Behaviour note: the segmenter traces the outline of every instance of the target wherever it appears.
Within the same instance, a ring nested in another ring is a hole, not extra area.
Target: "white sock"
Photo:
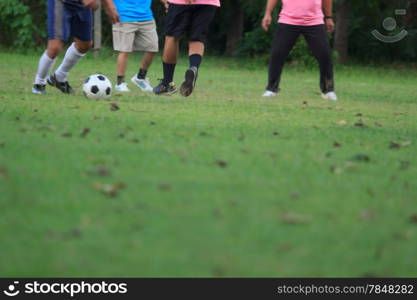
[[[70,47],[67,50],[64,58],[61,64],[55,72],[56,78],[59,82],[63,82],[67,81],[67,77],[69,72],[85,54],[78,51],[75,46],[75,43],[72,43]]]
[[[38,84],[45,85],[46,83],[46,78],[48,74],[52,68],[56,60],[56,58],[52,59],[47,55],[47,51],[45,51],[41,57],[39,61],[38,70],[35,79],[34,84]]]

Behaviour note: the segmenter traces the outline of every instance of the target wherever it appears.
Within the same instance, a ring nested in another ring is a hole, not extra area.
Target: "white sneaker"
[[[130,90],[125,82],[120,83],[122,84],[116,85],[115,86],[115,91],[122,92],[130,92]]]
[[[148,78],[144,79],[138,79],[136,74],[131,79],[132,83],[133,83],[141,89],[142,91],[147,92],[153,92],[153,88],[150,83]]]
[[[323,92],[322,97],[323,99],[333,101],[337,101],[337,99],[338,101],[337,96],[335,92],[329,92],[325,94]]]
[[[264,94],[263,93],[262,97],[273,97],[277,96],[277,93],[275,92],[271,92],[273,91],[266,90]]]

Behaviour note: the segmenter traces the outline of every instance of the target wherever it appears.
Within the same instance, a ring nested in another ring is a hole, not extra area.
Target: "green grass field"
[[[243,62],[218,58],[208,58],[203,65],[195,94],[188,98],[145,95],[130,85],[134,92],[124,95],[114,95],[110,101],[88,101],[80,93],[83,79],[93,73],[104,73],[114,82],[114,59],[88,57],[73,70],[69,79],[77,90],[76,96],[66,96],[49,87],[47,96],[33,96],[30,91],[38,56],[0,53],[0,204],[0,276],[275,276],[417,276],[417,228],[417,70],[357,67],[338,67],[336,71],[339,102],[329,103],[318,97],[318,72],[289,68],[285,71],[280,97],[273,99],[261,99],[266,77],[266,67]],[[153,83],[162,75],[158,57],[149,75]],[[177,69],[176,84],[180,85],[187,61],[183,59]],[[137,55],[129,65],[129,78],[136,71]],[[120,110],[111,110],[111,103],[116,103]]]

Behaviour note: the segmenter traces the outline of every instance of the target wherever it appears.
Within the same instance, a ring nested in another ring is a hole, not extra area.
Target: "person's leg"
[[[319,64],[320,68],[320,87],[323,94],[329,93],[334,91],[334,78],[333,71],[332,54],[330,45],[327,36],[326,30],[324,25],[320,25],[316,26],[310,26],[305,28],[303,33],[306,40],[314,56],[317,60]]]
[[[188,53],[189,57],[189,68],[185,74],[185,80],[182,84],[180,89],[181,95],[187,97],[193,92],[198,75],[198,71],[200,67],[205,51],[205,43],[209,28],[210,25],[215,15],[217,8],[211,5],[194,5],[191,17],[191,25],[189,29],[189,49]]]
[[[83,41],[76,39],[67,50],[62,62],[55,72],[55,75],[58,82],[68,82],[67,78],[68,74],[72,68],[76,65],[81,58],[85,56],[88,51],[92,46],[92,41]]]
[[[47,81],[47,75],[51,70],[56,60],[56,58],[62,50],[64,42],[67,38],[67,28],[65,20],[65,12],[63,3],[61,1],[53,0],[48,0],[47,6],[48,10],[47,26],[48,28],[48,42],[46,51],[44,52],[39,61],[38,67],[33,86],[32,93],[37,94],[44,94]]]
[[[113,45],[114,50],[119,52],[116,65],[117,81],[115,88],[116,91],[125,92],[130,91],[125,82],[125,75],[126,73],[129,54],[134,50],[134,46],[135,34],[137,30],[137,25],[134,23],[124,22],[120,22],[112,25],[112,29]]]
[[[291,50],[295,44],[300,33],[299,26],[283,24],[279,23],[278,26],[275,37],[272,43],[271,51],[270,55],[269,72],[268,84],[266,88],[267,92],[276,93],[279,91],[279,86],[282,72],[284,64]]]
[[[119,85],[125,82],[125,75],[127,67],[128,58],[129,54],[128,52],[119,52],[119,54],[117,60],[117,64],[116,68],[117,74],[117,85]]]
[[[73,89],[69,84],[67,78],[70,71],[78,62],[91,48],[93,44],[92,41],[92,9],[86,9],[81,11],[75,11],[67,10],[65,17],[67,21],[65,22],[69,27],[69,34],[74,37],[74,41],[67,50],[62,62],[55,72],[47,80],[49,84],[58,88],[64,93],[73,93]]]
[[[148,71],[153,61],[154,56],[159,50],[158,36],[157,31],[156,24],[154,20],[150,21],[144,22],[138,22],[138,30],[136,33],[134,44],[134,50],[137,51],[143,52],[143,54],[138,73],[136,74],[136,78],[140,80],[145,80]]]
[[[38,68],[35,79],[34,84],[37,85],[41,85],[46,86],[46,80],[47,76],[51,70],[56,60],[56,58],[62,50],[63,46],[63,41],[54,39],[55,40],[49,40],[48,43],[47,48],[41,57],[39,61]]]
[[[203,42],[197,41],[190,41],[189,44],[189,54],[188,52],[189,58],[189,64],[190,68],[195,66],[198,70],[200,67],[205,50],[205,45]]]
[[[176,65],[179,53],[179,40],[181,40],[177,37],[171,36],[166,36],[165,40],[165,44],[163,54],[163,72],[164,76],[163,81],[162,83],[166,85],[170,84],[173,80]]]
[[[191,8],[194,5],[176,5],[171,3],[169,6],[165,22],[165,42],[162,59],[163,61],[163,69],[164,77],[159,85],[152,90],[156,94],[171,94],[177,91],[173,81],[175,69],[179,52],[179,41],[186,31],[190,24]]]
[[[137,74],[137,78],[140,79],[146,79],[147,72],[152,63],[154,57],[156,53],[157,52],[151,52],[145,51],[147,52],[144,52],[139,70]]]
[[[137,23],[138,28],[135,36],[134,45],[134,51],[144,52],[141,61],[138,72],[131,78],[132,83],[139,87],[143,92],[153,92],[153,88],[148,78],[147,77],[147,73],[152,63],[155,54],[159,51],[158,38],[155,21],[153,19],[152,21],[140,22]]]

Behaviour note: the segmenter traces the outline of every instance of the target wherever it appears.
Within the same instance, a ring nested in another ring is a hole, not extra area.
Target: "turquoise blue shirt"
[[[151,8],[152,0],[113,0],[116,7],[117,11],[120,16],[120,22],[141,22],[150,21],[154,19],[153,14]]]

